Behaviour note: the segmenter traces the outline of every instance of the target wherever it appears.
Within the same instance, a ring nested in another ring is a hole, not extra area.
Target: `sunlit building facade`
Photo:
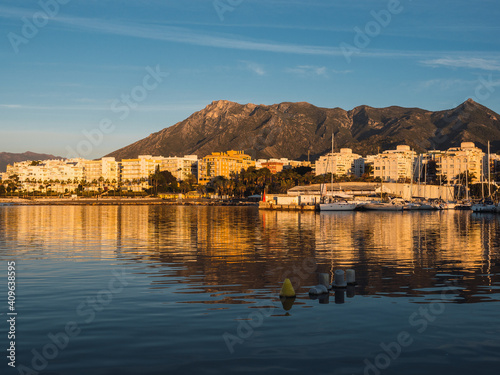
[[[83,179],[89,182],[97,181],[100,182],[105,182],[108,184],[117,184],[119,180],[120,175],[119,164],[113,157],[107,157],[99,160],[86,160],[82,162],[83,166]]]
[[[136,159],[123,159],[121,162],[121,181],[127,183],[135,181],[136,182],[142,179],[143,181],[149,179],[150,175],[155,173],[156,168],[161,166],[165,159],[164,157],[158,156],[154,157],[150,155],[141,155]]]
[[[383,181],[392,182],[403,182],[412,178],[417,156],[416,152],[411,150],[409,145],[399,145],[396,150],[388,150],[373,157],[373,174],[374,178],[379,178]]]
[[[220,176],[230,178],[233,173],[238,173],[255,165],[255,160],[252,160],[250,156],[243,153],[243,151],[234,151],[232,150],[227,152],[215,152],[210,155],[205,156],[199,163],[198,176],[198,182],[201,184],[206,184],[214,178]]]
[[[483,174],[488,172],[484,170],[487,164],[485,158],[485,154],[481,149],[477,148],[473,142],[462,142],[460,147],[451,148],[446,151],[435,154],[437,173],[446,177],[448,181],[453,182],[457,181],[460,174],[468,170],[471,177],[471,183],[475,183],[480,181]]]
[[[364,172],[364,160],[360,155],[352,153],[352,149],[348,148],[343,148],[337,153],[329,153],[319,158],[316,162],[315,171],[316,175],[321,175],[329,173],[339,176],[346,175],[346,176],[353,175],[360,177]]]
[[[197,155],[186,155],[183,157],[167,157],[162,160],[160,167],[160,171],[167,171],[171,173],[178,181],[183,181],[187,180],[192,177],[197,178],[198,172],[198,159]]]

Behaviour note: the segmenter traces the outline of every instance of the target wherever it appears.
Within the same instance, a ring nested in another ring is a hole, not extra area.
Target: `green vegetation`
[[[279,194],[285,194],[290,189],[299,185],[307,185],[325,183],[331,182],[331,174],[315,176],[310,167],[298,167],[290,169],[283,169],[280,173],[272,174],[268,168],[256,169],[255,167],[251,167],[246,170],[242,170],[239,174],[232,174],[231,178],[220,177],[215,177],[205,188],[207,192],[222,196],[228,196],[245,197],[257,194],[262,194],[265,188],[266,193]],[[353,175],[349,176],[334,176],[333,181],[338,182],[360,181],[373,180],[366,176],[359,178]],[[197,191],[203,192],[200,186]]]

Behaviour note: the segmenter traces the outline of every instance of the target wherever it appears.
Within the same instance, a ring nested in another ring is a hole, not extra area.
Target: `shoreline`
[[[258,207],[258,203],[241,201],[235,202],[212,200],[165,200],[161,198],[130,198],[126,197],[100,198],[80,198],[76,199],[68,198],[54,198],[50,197],[36,198],[19,198],[0,198],[0,206],[45,206],[49,205],[54,206],[82,206],[89,205],[93,206],[118,205],[162,205],[179,206],[183,205],[204,206],[229,206]]]

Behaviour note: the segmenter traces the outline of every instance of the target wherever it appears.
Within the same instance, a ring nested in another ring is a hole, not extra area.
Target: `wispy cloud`
[[[500,71],[500,62],[499,60],[479,58],[442,58],[438,59],[434,59],[421,61],[422,64],[433,67],[465,68],[484,70],[491,71]]]
[[[442,91],[454,90],[458,90],[470,88],[478,82],[474,80],[452,79],[443,79],[439,78],[437,79],[427,80],[419,83],[417,88],[421,90],[432,89],[438,89]]]
[[[351,70],[339,70],[331,69],[330,72],[332,72],[334,74],[348,74],[354,72]]]
[[[70,16],[57,16],[51,22],[64,25],[68,28],[84,30],[101,33],[181,43],[202,46],[244,50],[263,51],[281,53],[324,55],[340,55],[343,53],[337,48],[307,45],[300,45],[245,39],[233,34],[196,31],[187,28],[154,24],[135,24],[131,22],[122,23],[114,21]],[[0,6],[0,18],[30,17],[35,11],[11,7]]]
[[[288,73],[294,74],[302,76],[320,76],[327,77],[327,68],[323,66],[322,67],[307,65],[301,65],[303,66],[298,66],[291,68],[287,68],[285,71]]]
[[[78,105],[56,106],[30,105],[17,104],[0,104],[0,109],[13,110],[30,110],[53,111],[110,111],[110,105]],[[207,101],[203,103],[195,104],[182,104],[160,105],[141,105],[134,109],[134,111],[144,111],[148,112],[155,111],[167,111],[190,110],[198,110],[206,105]]]
[[[53,24],[62,25],[67,29],[73,29],[103,34],[124,36],[209,47],[251,51],[324,56],[336,56],[343,57],[344,53],[339,46],[323,46],[286,43],[273,41],[249,39],[236,34],[209,32],[205,30],[195,30],[184,27],[171,26],[162,24],[123,22],[102,19],[60,15],[52,19],[48,27]],[[476,58],[476,60],[486,60],[489,55],[500,59],[500,54],[481,51],[466,52],[462,51],[422,51],[375,49],[363,49],[357,57],[388,58],[406,58],[425,59],[424,64],[437,66],[449,63],[453,58],[440,58],[445,54],[452,57],[457,56],[458,60],[467,61],[474,60],[473,56],[480,54],[484,59]],[[37,10],[22,8],[0,6],[0,18],[11,18],[31,17]],[[500,69],[500,66],[496,65],[496,69]]]
[[[257,75],[262,76],[263,76],[267,73],[266,72],[263,67],[263,66],[257,63],[249,61],[241,60],[240,62],[243,64],[245,69],[249,70]]]

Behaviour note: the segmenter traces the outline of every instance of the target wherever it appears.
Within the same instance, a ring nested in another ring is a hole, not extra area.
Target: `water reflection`
[[[174,283],[184,284],[179,293],[212,293],[214,300],[194,301],[206,303],[246,303],[253,298],[275,295],[285,277],[289,277],[299,293],[298,299],[307,299],[307,288],[316,284],[317,272],[333,273],[334,269],[355,269],[359,286],[335,295],[333,300],[339,304],[356,295],[381,295],[395,297],[433,297],[448,281],[458,285],[455,302],[473,302],[495,300],[499,287],[499,216],[466,212],[371,212],[307,213],[260,211],[253,208],[229,207],[113,206],[66,206],[0,207],[0,257],[85,260],[90,258],[124,260],[140,262],[152,267],[170,266],[160,270],[151,281],[152,287],[160,287]],[[319,302],[329,303],[328,299]]]

